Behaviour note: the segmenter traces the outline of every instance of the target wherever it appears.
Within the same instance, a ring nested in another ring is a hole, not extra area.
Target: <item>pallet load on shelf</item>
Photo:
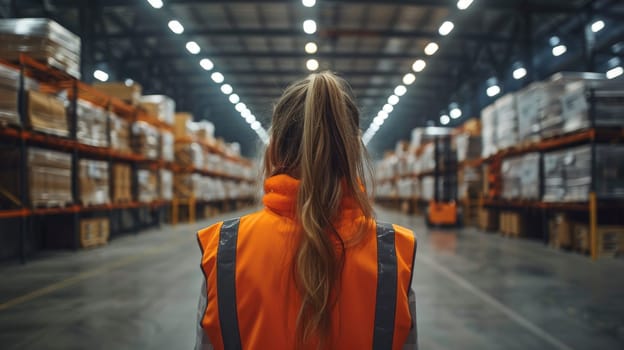
[[[206,121],[202,121],[193,123],[192,129],[195,136],[197,140],[206,144],[214,146],[216,142],[214,135],[215,128],[213,123]]]
[[[64,137],[69,136],[69,124],[66,112],[67,98],[62,94],[56,95],[38,92],[39,91],[29,90],[26,95],[27,103],[27,127],[33,130]]]
[[[156,171],[147,169],[138,169],[137,172],[138,194],[138,201],[142,203],[149,203],[154,201],[159,198],[158,184],[158,175]]]
[[[396,184],[397,194],[398,194],[398,198],[403,199],[414,199],[420,197],[420,184],[418,178],[406,177],[398,180]]]
[[[189,199],[193,197],[200,199],[202,199],[203,195],[200,191],[200,184],[202,176],[200,174],[184,173],[175,173],[173,181],[173,188],[174,196],[179,199]]]
[[[120,163],[115,163],[113,166],[113,177],[112,181],[113,191],[113,203],[128,203],[132,201],[132,173],[130,164]]]
[[[102,108],[82,99],[77,99],[77,110],[76,114],[77,118],[77,139],[80,143],[98,147],[109,147],[107,132],[108,112]]]
[[[159,132],[155,126],[143,121],[137,121],[132,126],[132,145],[135,152],[149,159],[157,159],[160,153]]]
[[[173,199],[173,195],[174,181],[173,172],[169,170],[165,169],[159,169],[159,178],[160,198],[164,200],[168,200],[169,201]]]
[[[29,196],[30,203],[32,207],[64,207],[69,204],[73,203],[71,176],[71,154],[33,147],[29,147],[27,151],[28,178],[30,191]]]
[[[603,127],[624,127],[624,83],[620,80],[595,80],[586,79],[566,84],[562,100],[562,113],[564,121],[563,132],[566,133],[584,129],[591,127],[593,122],[594,126]],[[594,120],[592,121],[591,111],[592,101],[594,112]]]
[[[156,117],[160,121],[166,124],[170,125],[174,125],[175,121],[175,102],[170,98],[164,95],[145,95],[140,98],[140,104],[141,108],[145,110],[148,114]]]
[[[454,146],[457,152],[457,158],[458,162],[465,162],[463,161],[478,159],[481,155],[481,139],[479,136],[473,135],[466,133],[460,133],[454,137]]]
[[[83,206],[105,205],[110,203],[109,188],[109,164],[105,161],[86,159],[79,159],[79,177],[80,201]]]
[[[549,202],[588,202],[592,178],[592,145],[583,145],[562,150],[544,153],[544,189],[543,200]],[[595,167],[594,182],[597,198],[624,198],[624,145],[618,144],[611,145],[607,144],[596,144],[595,149]]]
[[[497,153],[498,149],[496,145],[497,118],[496,115],[497,111],[495,105],[493,104],[484,108],[481,112],[481,122],[482,128],[481,132],[482,144],[482,157],[486,158]]]
[[[435,177],[433,176],[425,176],[420,180],[421,186],[420,195],[423,200],[429,201],[434,199],[435,183]],[[438,186],[439,189],[441,189],[443,185],[442,181],[439,181]]]
[[[176,139],[190,137],[194,132],[192,125],[193,115],[189,113],[183,112],[175,113],[174,120],[175,120],[174,127],[174,134]]]
[[[507,236],[518,237],[523,235],[523,231],[524,225],[522,221],[522,217],[520,213],[512,211],[501,211],[499,215],[499,228],[500,232]]]
[[[0,19],[0,40],[3,44],[0,50],[0,58],[11,61],[18,61],[20,54],[24,53],[33,58],[44,62],[51,66],[63,71],[76,78],[80,79],[80,66],[81,44],[80,38],[61,26],[53,20],[41,18],[24,18],[20,19]]]
[[[131,144],[130,139],[130,124],[125,120],[113,113],[109,113],[110,137],[110,144],[111,148],[121,153],[127,154],[132,152]]]
[[[417,151],[421,146],[430,142],[433,141],[434,137],[426,133],[426,128],[416,128],[412,130],[411,135],[410,143],[409,147],[410,153]]]
[[[496,120],[495,125],[496,130],[495,135],[495,144],[497,149],[505,149],[513,146],[518,143],[518,122],[516,98],[516,94],[512,93],[509,93],[498,99],[494,104],[496,110],[495,115]]]
[[[95,88],[101,91],[110,96],[120,99],[129,104],[136,107],[139,103],[142,93],[142,86],[136,82],[132,81],[127,83],[123,82],[95,82],[93,85]]]
[[[472,198],[477,198],[482,188],[482,176],[481,170],[477,167],[465,166],[458,171],[458,199],[462,200]]]
[[[160,153],[160,158],[165,161],[169,162],[173,162],[175,157],[174,158],[175,148],[175,141],[173,133],[164,129],[161,133],[160,142],[161,146]]]
[[[110,222],[108,218],[91,218],[89,219],[82,219],[80,222],[80,244],[82,248],[88,248],[107,244],[110,234]]]
[[[204,155],[202,147],[196,142],[179,142],[175,144],[175,160],[176,164],[183,168],[189,168],[193,167],[197,169],[204,169]],[[207,158],[210,154],[205,154]]]
[[[507,158],[503,160],[501,168],[502,178],[502,190],[501,197],[510,200],[514,199],[533,200],[539,200],[540,194],[540,168],[541,158],[539,153],[534,152],[519,156]]]
[[[20,73],[18,69],[0,64],[0,124],[20,125],[21,123],[18,108],[18,99],[19,91]],[[25,88],[28,90],[38,90],[38,84],[33,80],[25,76],[24,81]]]

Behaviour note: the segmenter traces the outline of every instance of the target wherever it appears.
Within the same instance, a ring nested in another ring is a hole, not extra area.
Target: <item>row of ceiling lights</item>
[[[268,143],[268,134],[267,132],[245,104],[243,103],[238,95],[234,93],[233,87],[229,83],[224,83],[225,79],[224,75],[217,71],[213,71],[210,76],[211,80],[215,83],[220,85],[220,89],[223,94],[228,96],[229,101],[233,104],[235,109],[257,134],[264,143]],[[184,33],[184,27],[182,23],[175,19],[168,21],[168,28],[175,34],[180,35]],[[193,55],[197,55],[201,52],[201,48],[197,42],[193,41],[188,41],[185,46],[186,50]],[[199,61],[200,67],[206,71],[212,71],[214,68],[214,63],[208,58],[204,58]],[[109,79],[109,75],[105,72],[99,69],[94,71],[93,75],[97,80],[106,81]],[[162,8],[164,4],[162,0],[146,0],[153,8],[158,9]],[[132,80],[128,79],[124,82],[128,85],[132,83]]]
[[[371,124],[363,135],[362,139],[365,145],[369,143],[372,138],[384,123],[400,100],[401,96],[405,95],[408,86],[414,83],[416,79],[415,73],[421,73],[427,66],[426,61],[422,59],[418,59],[412,65],[412,69],[414,73],[407,73],[402,80],[403,84],[399,85],[394,89],[394,93],[388,98],[387,102],[378,113]],[[442,36],[447,36],[454,30],[454,23],[447,20],[440,25],[438,32]],[[424,51],[425,55],[432,56],[438,52],[440,46],[435,42],[430,42],[425,46]],[[461,117],[462,113],[457,104],[453,103],[450,107],[452,117],[456,119]],[[458,9],[465,10],[472,4],[473,0],[458,0],[457,5]],[[451,117],[445,114],[444,120],[450,122]]]
[[[363,136],[364,143],[367,144],[383,124],[388,117],[389,111],[393,110],[385,105]],[[462,112],[457,103],[451,103],[449,106],[449,113],[442,113],[440,117],[440,123],[447,126],[451,120],[461,118]],[[607,79],[614,79],[624,74],[624,70],[620,58],[614,58],[609,61],[609,69],[606,73]],[[552,55],[556,57],[564,55],[567,51],[566,45],[562,43],[559,37],[554,36],[549,39]],[[487,82],[486,93],[488,97],[494,97],[500,94],[502,90],[496,77],[491,77]],[[512,75],[515,80],[520,80],[527,76],[527,69],[519,62],[514,64]],[[454,28],[453,22],[449,21],[445,21],[439,28],[439,35],[445,36],[451,33]],[[597,33],[606,27],[605,22],[601,20],[597,20],[590,25],[590,29],[593,33]],[[436,42],[431,42],[425,47],[424,51],[426,55],[431,56],[437,52],[439,48]],[[416,72],[421,72],[426,66],[425,60],[417,60],[411,68]],[[465,10],[472,4],[473,0],[459,0],[457,4],[458,9]],[[404,85],[409,85],[414,82],[415,77],[412,73],[408,73],[403,79]],[[391,96],[392,99],[399,100]]]
[[[317,23],[312,19],[305,19],[302,25],[304,33],[311,35],[315,34],[317,31]],[[316,54],[318,50],[318,46],[317,43],[313,41],[308,41],[305,45],[304,49],[307,54],[312,55]],[[310,71],[316,71],[319,67],[319,61],[315,58],[309,58],[306,62],[306,68]],[[306,7],[311,8],[316,5],[316,0],[302,0],[302,5]]]

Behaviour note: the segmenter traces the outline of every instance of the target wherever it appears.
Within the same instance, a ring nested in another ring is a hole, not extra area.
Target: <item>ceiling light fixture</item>
[[[427,44],[424,50],[425,54],[429,56],[431,56],[435,54],[438,50],[439,48],[438,44],[434,42],[429,42],[431,43]]]
[[[450,120],[450,118],[449,116],[445,114],[445,115],[440,116],[440,123],[443,125],[445,125],[449,124]]]
[[[162,0],[147,0],[148,2],[153,8],[158,9],[162,8],[163,7],[163,3]]]
[[[398,85],[394,90],[394,94],[400,97],[404,95],[407,91],[407,88],[403,85]]]
[[[231,94],[229,97],[229,101],[233,104],[238,104],[236,103],[240,102],[240,97],[236,94]]]
[[[512,74],[514,79],[517,80],[519,80],[523,78],[527,75],[527,71],[526,68],[522,67],[519,67],[514,70]]]
[[[235,109],[240,113],[244,111],[246,109],[246,105],[244,103],[240,102],[235,105]]]
[[[389,104],[385,104],[382,109],[382,111],[386,113],[386,117],[387,119],[387,114],[388,114],[392,112],[394,108],[393,106]]]
[[[492,85],[487,88],[486,91],[487,96],[492,97],[493,97],[499,94],[501,90],[499,86],[497,85]]]
[[[199,53],[201,51],[200,47],[197,42],[193,41],[190,41],[186,43],[186,48],[188,52],[195,55]]]
[[[200,65],[204,70],[209,71],[213,69],[214,68],[214,64],[213,63],[210,59],[206,58],[205,58],[201,60],[200,61]]]
[[[457,4],[457,8],[460,10],[464,10],[468,8],[473,2],[473,0],[458,0]]]
[[[317,25],[315,21],[310,19],[303,21],[303,29],[306,34],[313,34],[315,33],[317,29]]]
[[[318,48],[317,44],[314,42],[308,42],[305,46],[305,52],[309,54],[313,54],[317,52]]]
[[[379,112],[378,112],[377,116],[382,118],[383,119],[387,119],[389,116],[389,112],[383,111],[383,110]]]
[[[307,59],[306,65],[307,69],[311,71],[316,71],[319,67],[319,62],[315,59],[309,59],[308,61]]]
[[[108,81],[109,77],[109,74],[103,71],[98,69],[99,70],[95,70],[93,73],[94,78],[100,81],[104,82]]]
[[[439,34],[443,36],[445,36],[452,32],[452,31],[454,28],[454,23],[450,21],[446,21],[440,26],[439,30]]]
[[[414,83],[416,79],[416,77],[415,75],[411,73],[407,73],[403,78],[402,80],[403,84],[408,85],[410,85]]]
[[[182,24],[177,20],[172,20],[168,22],[168,26],[173,33],[178,34],[178,35],[183,33],[184,32],[184,28]]]
[[[227,95],[231,94],[233,91],[233,89],[231,85],[227,84],[223,84],[220,89],[221,89],[222,92]]]
[[[422,72],[425,68],[426,67],[426,63],[424,60],[420,59],[419,59],[415,61],[412,66],[413,71],[418,72]]]
[[[393,94],[393,95],[390,96],[387,101],[388,101],[389,104],[394,106],[395,105],[400,101],[399,97]]]
[[[255,121],[251,123],[251,127],[253,130],[257,130],[260,129],[261,125],[258,121]]]
[[[596,20],[598,21],[593,22],[591,26],[591,31],[594,33],[596,33],[602,30],[605,26],[605,22],[601,20]]]
[[[314,7],[316,3],[316,0],[302,0],[302,2],[303,6],[308,7]]]
[[[606,73],[606,77],[609,79],[614,79],[621,76],[624,72],[624,68],[622,66],[618,66],[608,70]]]
[[[461,117],[462,116],[462,112],[457,103],[451,103],[449,106],[449,114],[452,119],[457,119]]]
[[[553,56],[557,57],[562,55],[566,53],[567,49],[567,48],[565,45],[561,44],[562,45],[558,45],[552,48],[552,52]]]
[[[214,82],[219,84],[223,82],[224,81],[224,77],[222,73],[218,72],[215,72],[211,74],[211,78]]]

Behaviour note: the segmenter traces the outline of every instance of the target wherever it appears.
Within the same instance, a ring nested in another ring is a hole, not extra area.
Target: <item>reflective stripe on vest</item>
[[[373,341],[373,350],[383,350],[392,349],[394,332],[394,325],[396,308],[397,270],[397,260],[395,244],[395,232],[391,224],[378,223],[376,228],[378,273]],[[238,321],[236,297],[236,254],[239,223],[241,219],[237,218],[222,222],[217,253],[217,298],[221,331],[225,350],[242,350]]]
[[[373,350],[392,349],[393,341],[396,306],[397,272],[397,260],[395,244],[395,233],[392,225],[383,223],[377,223],[377,254],[378,268],[375,319],[373,342]]]
[[[217,293],[219,317],[224,347],[227,350],[242,350],[237,313],[236,292],[236,258],[238,231],[240,218],[230,220],[224,221],[221,227],[219,238],[219,245],[217,251]]]

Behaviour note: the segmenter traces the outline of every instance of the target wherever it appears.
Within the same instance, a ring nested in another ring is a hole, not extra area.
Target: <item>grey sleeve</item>
[[[406,342],[403,347],[403,350],[418,350],[417,321],[416,305],[415,294],[413,288],[410,288],[408,299],[409,301],[409,308],[412,320],[412,326]]]
[[[205,277],[202,273],[202,279],[200,295],[198,306],[197,315],[197,324],[196,335],[195,350],[214,350],[214,348],[205,332],[201,325],[202,318],[203,319],[207,304],[207,287]]]

